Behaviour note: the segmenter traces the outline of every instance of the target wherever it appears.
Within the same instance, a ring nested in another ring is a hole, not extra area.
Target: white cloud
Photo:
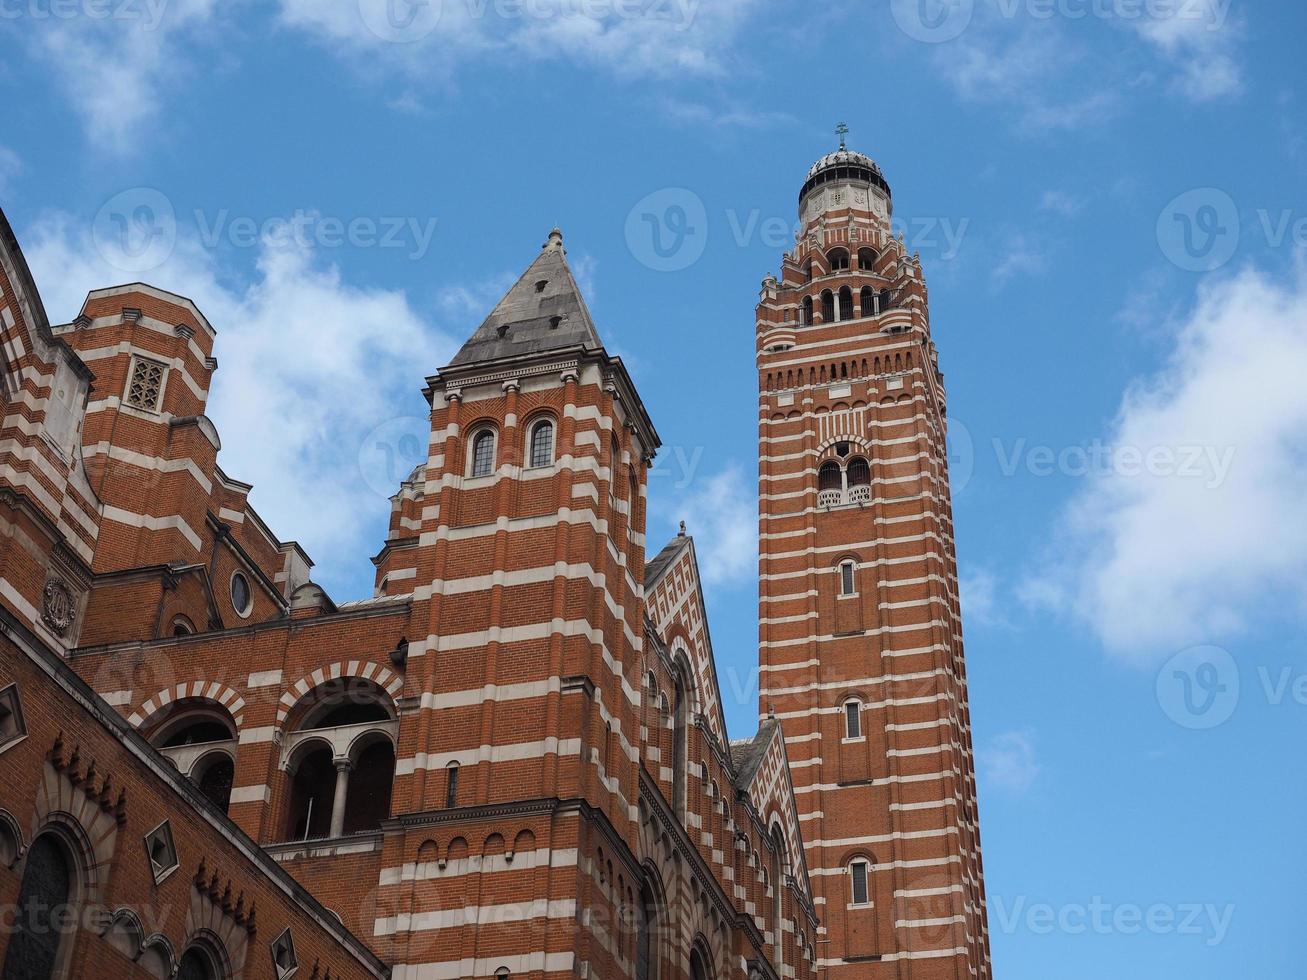
[[[1041,768],[1037,762],[1033,736],[1029,730],[1005,732],[995,736],[976,751],[980,782],[1008,791],[1021,792],[1031,788],[1039,774]]]
[[[991,274],[991,282],[1001,285],[1018,276],[1032,276],[1043,272],[1047,266],[1047,246],[1025,233],[1015,233],[1006,240],[998,251],[1002,259],[995,264]]]
[[[416,427],[421,438],[427,407],[419,394],[424,374],[446,362],[453,349],[447,339],[427,328],[402,292],[354,287],[309,247],[285,235],[281,241],[260,247],[255,273],[240,285],[229,285],[212,254],[183,238],[166,263],[145,277],[153,284],[193,299],[218,332],[214,350],[219,361],[208,409],[223,439],[219,463],[232,477],[254,483],[252,502],[279,537],[299,540],[329,577],[343,577],[345,562],[356,573],[378,546],[388,509],[384,488],[398,485],[395,473],[362,473],[361,451],[370,432],[387,421],[402,418],[401,432]],[[25,250],[52,319],[65,322],[76,314],[87,290],[132,279],[105,261],[87,233],[77,231],[65,216],[46,219],[24,236]]]
[[[32,18],[21,30],[30,50],[46,67],[84,123],[90,143],[101,149],[120,153],[138,145],[144,125],[155,116],[165,95],[177,93],[179,76],[186,72],[189,59],[180,55],[181,45],[211,27],[217,0],[143,0],[139,3],[112,3],[109,16],[91,16],[84,10],[75,10],[75,15]]]
[[[1083,211],[1085,204],[1084,200],[1068,192],[1055,189],[1045,190],[1041,198],[1040,205],[1041,210],[1054,213],[1069,218],[1074,217]]]
[[[958,586],[963,622],[978,625],[990,626],[1004,624],[1006,620],[1001,611],[998,590],[998,579],[990,572],[983,569],[974,569],[959,578]]]
[[[16,153],[4,146],[0,146],[0,196],[7,194],[12,181],[22,170],[22,162]]]
[[[688,533],[694,536],[701,574],[707,586],[740,584],[755,581],[757,572],[758,542],[757,498],[739,466],[732,465],[710,476],[697,473],[698,455],[677,453],[664,446],[663,456],[655,470],[673,479],[654,477],[650,480],[650,509],[673,534],[679,521],[685,521]],[[650,554],[655,553],[663,544],[651,533],[649,545]]]
[[[1262,615],[1300,615],[1307,564],[1307,509],[1303,505],[1303,487],[1307,485],[1307,388],[1302,381],[1302,366],[1307,363],[1307,264],[1301,262],[1288,282],[1276,282],[1252,269],[1202,286],[1195,309],[1178,330],[1169,363],[1156,375],[1138,380],[1125,395],[1108,439],[1114,450],[1111,461],[1080,493],[1065,515],[1058,558],[1043,589],[1026,591],[1035,602],[1077,611],[1112,652],[1141,659],[1161,656],[1193,643],[1214,642],[1245,629]]]
[[[320,0],[281,0],[281,23],[316,38],[366,72],[376,70],[378,57],[389,67],[420,76],[447,72],[458,63],[472,58],[525,56],[545,62],[560,58],[601,69],[626,79],[723,76],[728,69],[730,46],[747,17],[763,0],[673,0],[667,3],[634,4],[604,0],[583,4],[544,0],[401,0],[398,19],[387,8],[388,0],[360,0],[356,3],[325,3]]]
[[[1161,6],[1152,14],[1133,23],[1139,35],[1152,44],[1178,71],[1173,83],[1181,93],[1196,102],[1205,102],[1238,94],[1243,88],[1242,70],[1235,56],[1235,48],[1242,32],[1238,24],[1228,20],[1230,0],[1205,0],[1205,2],[1180,4],[1173,7]]]

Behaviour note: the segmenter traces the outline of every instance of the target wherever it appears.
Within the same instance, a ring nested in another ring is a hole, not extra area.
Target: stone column
[[[336,777],[329,835],[333,838],[342,836],[344,823],[349,777],[352,766],[350,760],[344,759],[335,761]]]

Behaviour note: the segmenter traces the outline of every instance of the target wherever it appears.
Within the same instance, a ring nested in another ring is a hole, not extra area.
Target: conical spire
[[[566,262],[562,233],[554,227],[539,255],[495,307],[486,319],[453,359],[452,366],[579,346],[597,350],[602,346],[585,302]]]

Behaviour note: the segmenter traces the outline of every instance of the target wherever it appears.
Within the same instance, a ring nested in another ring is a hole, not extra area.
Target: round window
[[[239,615],[244,616],[249,614],[252,603],[252,596],[248,581],[242,573],[238,572],[233,575],[231,582],[231,599],[234,608]]]

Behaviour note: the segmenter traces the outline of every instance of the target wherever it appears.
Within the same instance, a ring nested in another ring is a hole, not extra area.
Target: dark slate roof
[[[689,536],[682,533],[672,539],[659,553],[646,563],[645,570],[645,587],[646,591],[652,588],[683,547],[687,546],[690,540]]]
[[[602,346],[585,302],[566,262],[561,233],[555,228],[538,256],[496,306],[451,362],[455,366],[578,346],[594,350]]]
[[[737,770],[737,785],[742,789],[748,786],[756,773],[774,732],[780,724],[776,719],[767,719],[761,724],[755,738],[748,740],[734,741],[730,743],[732,760]]]

